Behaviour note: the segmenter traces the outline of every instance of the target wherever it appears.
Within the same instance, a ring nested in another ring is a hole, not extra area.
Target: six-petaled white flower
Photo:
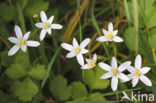
[[[30,32],[25,33],[24,37],[23,35],[22,37],[22,32],[19,26],[15,25],[14,29],[15,31],[15,33],[17,37],[18,38],[14,37],[10,37],[8,38],[10,42],[15,43],[15,45],[9,50],[8,55],[10,55],[8,56],[13,55],[21,48],[22,51],[25,52],[27,47],[27,46],[36,47],[40,45],[40,43],[39,42],[30,40],[28,42],[27,39],[29,38]]]
[[[46,33],[51,34],[51,29],[62,29],[62,26],[59,24],[52,24],[54,17],[55,16],[51,16],[48,20],[47,17],[44,11],[41,11],[40,14],[41,20],[42,22],[34,24],[37,26],[35,27],[42,28],[40,35],[40,40],[42,41],[44,38],[46,34]]]
[[[73,43],[72,41],[73,45],[68,44],[66,43],[62,43],[61,46],[65,49],[69,51],[70,51],[66,56],[66,58],[71,58],[75,56],[76,56],[77,60],[80,65],[84,65],[84,61],[83,54],[85,54],[89,51],[84,48],[89,44],[90,40],[91,39],[87,38],[80,43],[80,46],[78,43],[76,39],[74,37],[73,39]]]
[[[144,84],[148,86],[152,86],[152,84],[150,80],[143,74],[146,74],[150,69],[150,67],[141,67],[142,63],[142,59],[140,55],[139,55],[135,58],[135,62],[134,67],[131,66],[126,69],[132,74],[129,74],[128,76],[131,80],[132,78],[132,85],[134,88],[137,84],[139,80],[140,79]]]
[[[88,64],[86,64],[80,68],[83,69],[88,69],[92,68],[96,66],[97,56],[98,55],[94,54],[92,59],[88,59],[88,58],[85,59],[87,63]]]
[[[111,23],[109,23],[108,27],[108,31],[104,29],[103,28],[103,32],[104,36],[98,37],[96,40],[100,42],[112,41],[117,42],[123,42],[123,39],[117,36],[116,36],[118,32],[118,30],[114,30],[113,32],[113,24]]]
[[[99,63],[98,65],[103,69],[107,71],[108,72],[104,74],[101,78],[102,79],[112,78],[111,81],[111,87],[113,91],[117,90],[118,82],[118,78],[124,81],[129,81],[129,79],[126,75],[122,73],[126,68],[130,66],[131,62],[129,61],[125,62],[118,67],[117,65],[117,61],[116,61],[115,57],[113,57],[111,62],[111,66],[108,65],[104,63]]]

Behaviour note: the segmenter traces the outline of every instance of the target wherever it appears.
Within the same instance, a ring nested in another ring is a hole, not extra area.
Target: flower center
[[[113,75],[116,76],[118,75],[118,70],[117,69],[113,69],[112,72]]]
[[[22,38],[21,40],[19,40],[18,44],[20,45],[18,46],[22,46],[26,43],[25,42]]]
[[[50,25],[49,23],[44,23],[44,28],[47,29],[51,26]]]
[[[90,63],[86,64],[91,68],[95,66],[95,61],[94,60],[90,60]]]
[[[137,78],[138,77],[141,75],[140,71],[136,70],[134,74]]]
[[[111,32],[109,32],[106,36],[107,39],[113,39],[113,36]]]
[[[81,50],[79,47],[76,47],[74,50],[76,54],[79,54]]]

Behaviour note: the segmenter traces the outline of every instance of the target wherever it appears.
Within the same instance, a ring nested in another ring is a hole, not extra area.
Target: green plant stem
[[[24,18],[23,14],[23,10],[19,3],[15,4],[17,5],[18,16],[20,23],[23,34],[26,33],[25,21]]]
[[[154,57],[153,56],[154,59],[155,64],[156,62],[156,57],[154,48],[152,48],[152,53]]]
[[[61,73],[61,68],[60,59],[58,58],[56,59],[57,65],[58,74],[59,73]],[[54,36],[53,38],[53,42],[56,50],[58,47],[58,43],[56,38]]]
[[[79,14],[79,32],[80,42],[82,42],[82,34],[81,25],[81,21],[80,8],[80,2],[81,1],[77,0],[77,6]]]
[[[116,101],[118,101],[118,90],[116,90]]]
[[[82,32],[81,25],[81,21],[80,8],[80,2],[81,1],[77,0],[77,6],[79,14],[79,34],[80,42],[82,42]],[[84,83],[84,70],[82,68],[82,80]]]
[[[135,37],[136,41],[136,56],[138,53],[138,41],[139,43],[138,36],[139,38],[138,32],[139,34],[138,29],[139,24],[138,21],[139,23],[138,18],[138,14],[139,16],[138,11],[138,7],[137,0],[132,0],[133,7],[134,15],[134,24],[136,35],[136,39]]]
[[[94,0],[92,8],[92,15],[91,16],[93,24],[99,35],[99,36],[103,36],[102,35],[101,31],[97,23],[94,13],[94,7],[96,0]],[[103,46],[107,56],[110,57],[109,53],[104,43],[102,43]]]
[[[51,69],[53,65],[56,58],[60,51],[60,47],[58,48],[57,49],[55,53],[51,59],[47,67],[47,70],[44,78],[41,85],[41,88],[43,88],[47,80]],[[53,73],[53,72],[52,71],[52,73]],[[54,75],[53,74],[53,76],[54,76]]]
[[[126,14],[126,18],[127,16],[129,26],[130,26],[131,20],[131,19],[128,7],[127,0],[124,0],[124,5]]]

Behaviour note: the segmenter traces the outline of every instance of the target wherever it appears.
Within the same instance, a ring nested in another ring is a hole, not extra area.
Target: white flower
[[[40,40],[42,41],[44,38],[46,34],[46,33],[51,34],[51,29],[62,29],[62,26],[59,24],[52,24],[54,17],[55,16],[51,16],[48,20],[47,17],[44,11],[41,11],[40,13],[41,21],[43,22],[37,23],[35,25],[36,27],[41,28],[42,28],[40,35]]]
[[[145,74],[152,68],[148,67],[141,67],[142,63],[142,59],[140,55],[138,55],[135,59],[135,67],[130,66],[130,67],[127,68],[127,69],[131,74],[128,75],[129,78],[132,79],[132,85],[134,88],[137,84],[139,80],[140,79],[144,84],[148,86],[152,86],[152,84],[150,80],[143,74]]]
[[[103,69],[107,71],[108,71],[108,72],[104,74],[101,78],[102,79],[112,78],[111,81],[111,87],[113,91],[117,90],[118,82],[118,78],[124,81],[129,81],[129,79],[126,75],[122,73],[126,68],[130,66],[131,62],[129,61],[122,63],[118,68],[117,63],[117,62],[115,58],[116,57],[113,57],[111,62],[111,66],[108,65],[104,63],[99,63],[98,65]]]
[[[109,23],[108,27],[108,31],[104,29],[103,28],[103,32],[104,36],[98,37],[96,40],[100,42],[112,41],[117,42],[123,42],[123,39],[117,36],[116,36],[118,32],[118,30],[114,30],[113,32],[113,24],[111,23]]]
[[[80,68],[83,69],[89,69],[95,67],[97,59],[97,55],[95,54],[94,54],[92,59],[86,59],[88,58],[85,59],[87,63],[88,64],[86,64]]]
[[[77,60],[80,65],[84,65],[84,59],[82,54],[85,54],[89,51],[84,48],[89,44],[90,40],[89,38],[86,39],[82,41],[80,45],[78,43],[76,39],[74,37],[73,39],[73,45],[68,44],[66,43],[62,43],[61,46],[65,49],[69,51],[70,51],[66,56],[66,58],[71,58],[75,56],[76,56]]]
[[[22,32],[19,26],[15,25],[14,29],[15,31],[15,33],[17,37],[18,38],[14,37],[9,37],[8,40],[13,43],[15,43],[15,45],[9,50],[8,55],[10,55],[8,56],[13,55],[21,48],[22,51],[25,52],[26,52],[26,50],[27,46],[36,47],[40,45],[40,43],[36,41],[31,41],[33,40],[27,41],[28,37],[29,39],[30,32],[25,33],[24,37],[23,35],[22,37]]]

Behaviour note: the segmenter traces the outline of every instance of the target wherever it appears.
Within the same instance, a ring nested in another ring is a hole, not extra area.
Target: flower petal
[[[123,39],[121,37],[115,36],[113,40],[115,42],[123,42]]]
[[[73,38],[73,46],[75,47],[79,46],[77,41],[76,38]]]
[[[121,73],[118,75],[119,78],[125,82],[130,80],[125,74]]]
[[[118,82],[118,78],[116,77],[112,77],[111,82],[111,87],[113,91],[117,90]]]
[[[48,23],[52,24],[51,23],[53,22],[54,16],[52,16],[48,19]]]
[[[14,37],[9,37],[8,40],[13,43],[17,43],[18,41],[18,39]]]
[[[63,48],[69,51],[73,51],[73,46],[69,44],[65,43],[63,43],[61,44],[62,48]]]
[[[107,71],[110,71],[111,69],[111,67],[110,66],[106,64],[101,62],[101,63],[98,64],[101,68]]]
[[[135,70],[135,68],[131,66],[128,66],[127,69],[129,72],[133,74]]]
[[[71,58],[77,55],[73,52],[69,52],[66,56],[66,58]]]
[[[81,54],[85,54],[89,51],[87,49],[81,49]]]
[[[129,61],[122,63],[118,68],[119,71],[122,72],[127,68],[130,66],[131,62]]]
[[[90,42],[90,38],[87,38],[81,42],[80,46],[81,48],[85,48],[89,43]]]
[[[84,65],[84,59],[82,55],[83,54],[80,54],[76,55],[77,60],[80,65]]]
[[[112,73],[109,72],[105,73],[102,77],[101,75],[100,79],[104,79],[111,78],[113,76]]]
[[[148,86],[152,86],[152,85],[151,81],[145,76],[143,74],[140,78],[140,79],[144,84]]]
[[[96,63],[97,59],[97,55],[95,53],[93,56],[93,59]]]
[[[8,54],[9,56],[13,55],[18,51],[20,47],[18,45],[14,45],[9,51]]]
[[[47,22],[47,17],[44,11],[42,11],[41,10],[40,15],[42,22]]]
[[[115,58],[116,57],[113,57],[111,63],[111,65],[112,67],[117,69],[117,62]]]
[[[116,36],[118,32],[118,30],[116,30],[112,32],[113,36]]]
[[[104,37],[106,36],[101,36],[96,39],[96,40],[100,42],[104,42],[108,40]]]
[[[46,33],[51,34],[51,28],[49,28],[45,30],[48,32]]]
[[[62,25],[58,24],[51,24],[51,28],[54,29],[62,29],[64,27]]]
[[[36,41],[27,41],[27,46],[34,47],[36,47],[40,45],[40,43]]]
[[[81,69],[90,69],[90,68],[87,64],[83,66],[82,65]]]
[[[23,38],[26,40],[29,38],[30,32],[29,32],[25,33],[25,34]]]
[[[137,77],[135,78],[133,78],[132,81],[132,87],[135,87],[137,84],[139,80],[139,78]]]
[[[132,79],[133,78],[133,74],[129,74],[126,76],[130,79]]]
[[[26,51],[27,46],[25,45],[21,47],[21,49],[23,52],[27,52]]]
[[[110,22],[108,26],[108,30],[109,32],[113,32],[113,24]]]
[[[43,23],[37,23],[34,25],[38,28],[44,28]]]
[[[146,74],[148,72],[150,72],[148,71],[152,68],[148,67],[144,67],[140,69],[140,70],[142,74]]]
[[[102,31],[104,35],[107,35],[108,33],[108,31],[104,29]]]
[[[16,25],[15,24],[14,31],[15,29],[15,33],[17,37],[18,38],[20,38],[18,39],[22,38],[22,32],[20,27]]]
[[[142,60],[140,55],[137,55],[136,59],[135,57],[135,67],[136,69],[140,69],[142,64]]]
[[[40,34],[40,38],[41,42],[45,37],[46,33],[46,30],[42,29]]]

